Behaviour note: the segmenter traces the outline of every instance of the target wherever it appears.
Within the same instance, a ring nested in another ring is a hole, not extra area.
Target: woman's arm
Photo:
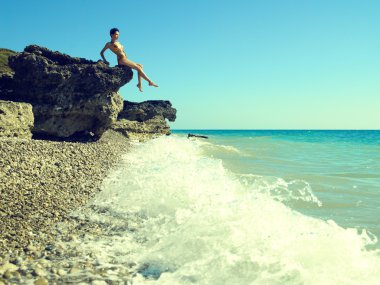
[[[106,44],[100,53],[101,56],[104,62],[108,65],[109,65],[109,62],[105,59],[104,55],[105,49],[106,51],[109,47],[109,43],[106,43]]]

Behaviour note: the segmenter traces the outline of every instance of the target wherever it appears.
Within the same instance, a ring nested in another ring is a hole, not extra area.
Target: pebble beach
[[[67,283],[61,277],[66,273],[72,273],[83,265],[63,264],[60,269],[51,262],[65,254],[58,243],[75,238],[76,235],[97,229],[90,227],[70,216],[71,212],[86,204],[100,189],[101,183],[108,173],[116,164],[121,154],[128,151],[129,140],[119,133],[109,130],[97,142],[65,142],[8,138],[1,138],[0,143],[0,218],[0,284],[58,284]],[[65,231],[57,230],[57,224],[66,224]],[[94,279],[94,284],[104,284],[98,280]]]

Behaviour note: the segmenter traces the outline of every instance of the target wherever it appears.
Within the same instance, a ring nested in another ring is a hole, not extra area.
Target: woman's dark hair
[[[112,28],[110,31],[110,35],[112,35],[116,33],[114,32],[119,32],[119,29],[115,28]]]

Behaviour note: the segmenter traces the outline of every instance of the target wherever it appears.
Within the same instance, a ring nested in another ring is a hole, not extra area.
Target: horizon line
[[[197,130],[204,131],[217,131],[215,130],[222,131],[380,131],[380,129],[235,129],[229,128],[225,129],[221,128],[221,129],[216,128],[214,129],[209,128],[205,129],[185,128],[181,129],[174,129],[174,128],[170,130],[177,131]]]

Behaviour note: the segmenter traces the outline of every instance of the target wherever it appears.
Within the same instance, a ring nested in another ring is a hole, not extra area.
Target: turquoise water
[[[225,167],[236,173],[251,174],[281,178],[286,181],[301,180],[309,184],[313,193],[323,205],[313,203],[299,203],[290,200],[287,204],[294,209],[308,215],[326,220],[331,219],[344,227],[366,229],[380,238],[380,131],[356,131],[292,130],[288,131],[284,130],[212,130],[208,131],[194,130],[177,130],[172,133],[183,136],[192,133],[205,135],[209,137],[207,141],[210,145],[204,153],[213,157],[222,159]]]
[[[85,236],[77,249],[95,257],[99,264],[114,268],[123,267],[133,261],[137,273],[131,277],[134,284],[198,284],[202,285],[303,284],[355,284],[380,285],[379,209],[380,181],[380,131],[211,131],[185,130],[144,142],[134,142],[117,167],[103,183],[102,190],[92,201],[85,218],[109,227],[105,234],[93,238]],[[187,139],[187,132],[208,135],[209,139]]]

